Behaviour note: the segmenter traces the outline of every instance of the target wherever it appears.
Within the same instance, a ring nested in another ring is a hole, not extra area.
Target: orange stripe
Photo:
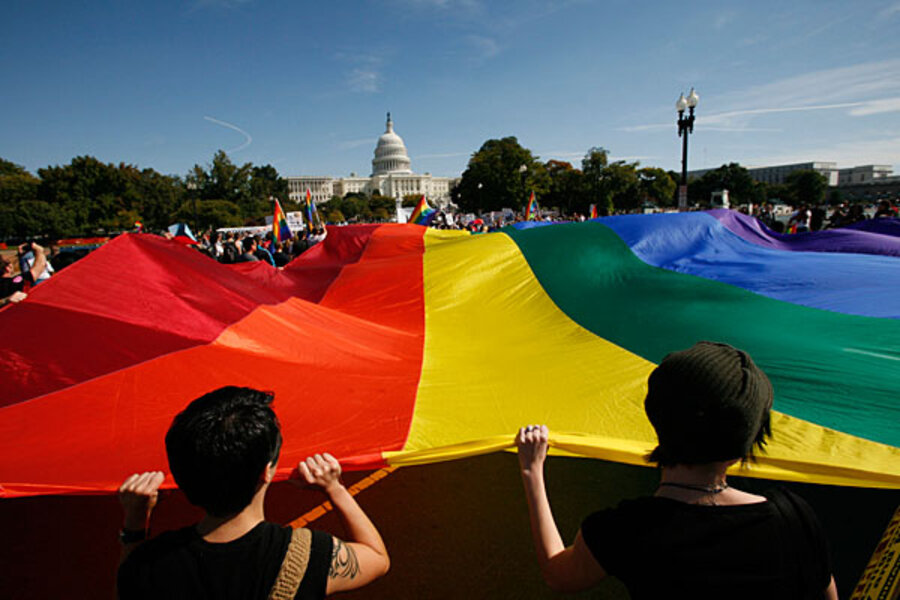
[[[376,471],[352,485],[348,488],[348,492],[354,497],[360,492],[383,479],[392,472],[398,468],[394,466],[390,466]],[[319,518],[333,509],[331,502],[326,501],[289,523],[292,528],[298,528],[303,527]]]

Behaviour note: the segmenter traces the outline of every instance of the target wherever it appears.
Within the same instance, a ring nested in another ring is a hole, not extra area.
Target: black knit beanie
[[[664,466],[679,464],[699,464],[752,457],[754,443],[761,448],[771,433],[769,415],[773,401],[772,385],[765,373],[757,367],[748,354],[727,344],[702,341],[687,349],[669,354],[649,376],[645,410],[658,436],[658,445],[648,459]]]

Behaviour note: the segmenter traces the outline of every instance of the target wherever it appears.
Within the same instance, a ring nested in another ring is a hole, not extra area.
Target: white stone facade
[[[320,205],[335,196],[344,196],[349,193],[371,194],[376,191],[383,195],[393,197],[399,201],[406,195],[424,195],[433,206],[444,207],[450,202],[450,191],[460,178],[438,177],[428,174],[415,174],[411,169],[411,162],[402,138],[393,131],[393,123],[388,112],[385,134],[378,138],[372,162],[372,175],[368,177],[360,177],[353,174],[344,178],[337,178],[325,176],[299,176],[287,177],[290,199],[302,202],[308,188],[315,203]]]
[[[865,183],[870,183],[876,181],[881,181],[891,177],[893,171],[891,165],[866,165],[849,168],[840,169],[838,173],[838,186]]]

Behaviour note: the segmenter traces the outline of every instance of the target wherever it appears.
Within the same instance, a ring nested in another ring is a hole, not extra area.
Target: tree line
[[[300,210],[300,204],[289,200],[288,183],[272,165],[236,164],[220,149],[208,165],[194,165],[182,178],[123,163],[104,163],[91,156],[76,156],[68,165],[40,168],[35,176],[22,167],[0,157],[0,241],[35,237],[58,238],[132,230],[139,220],[147,230],[160,230],[175,222],[187,222],[198,228],[261,224],[272,211],[272,197],[279,198],[285,211]],[[505,208],[522,210],[533,190],[541,206],[553,208],[567,214],[587,214],[592,203],[600,214],[635,211],[648,204],[663,207],[676,206],[677,173],[654,167],[642,167],[638,162],[610,161],[608,151],[600,146],[588,149],[578,169],[568,162],[553,160],[542,162],[513,137],[487,140],[473,156],[450,196],[462,212],[480,213]],[[792,172],[784,185],[768,185],[753,180],[746,168],[732,162],[689,182],[689,200],[704,206],[713,191],[729,189],[732,204],[760,203],[776,199],[791,204],[822,204],[828,189],[826,178],[813,171]],[[394,214],[395,200],[376,191],[371,194],[353,193],[331,199],[319,212],[330,222],[388,220]],[[414,206],[418,196],[404,197],[403,206]],[[833,204],[841,201],[835,189],[828,200]]]
[[[592,203],[601,215],[634,211],[648,205],[664,208],[676,206],[678,174],[655,167],[641,167],[639,162],[609,161],[609,151],[601,147],[590,148],[581,161],[580,169],[567,162],[552,160],[543,163],[528,149],[521,146],[515,137],[487,140],[478,151],[473,154],[459,183],[452,192],[453,201],[465,212],[480,213],[508,208],[522,210],[533,190],[541,206],[556,209],[566,214],[587,214]],[[797,171],[789,175],[784,185],[769,185],[754,180],[747,169],[735,162],[704,173],[702,177],[688,181],[688,202],[702,206],[709,204],[712,192],[728,189],[732,204],[759,204],[775,200],[791,204],[819,204],[824,201],[828,185],[827,178],[814,171]],[[841,199],[832,192],[831,202],[838,203]]]

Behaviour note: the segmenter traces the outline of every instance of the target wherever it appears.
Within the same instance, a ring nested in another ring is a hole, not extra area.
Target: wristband
[[[119,540],[124,545],[135,543],[145,540],[147,537],[147,529],[135,530],[122,529],[119,533]]]

